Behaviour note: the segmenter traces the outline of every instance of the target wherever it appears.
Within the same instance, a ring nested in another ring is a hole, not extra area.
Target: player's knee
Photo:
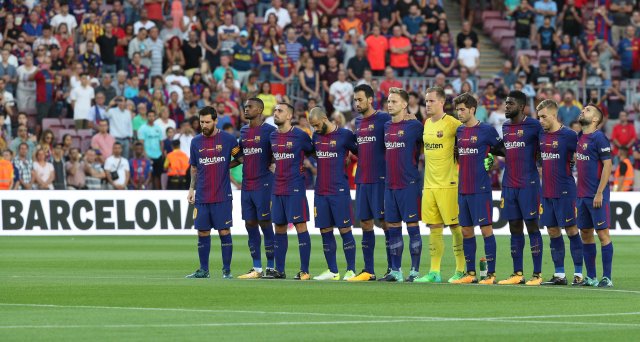
[[[583,243],[585,243],[589,244],[594,243],[593,229],[582,229],[580,232]]]
[[[219,237],[220,236],[226,236],[231,234],[231,233],[230,229],[220,229],[222,230],[218,230]]]
[[[258,227],[258,221],[254,220],[249,220],[245,221],[245,226],[247,229],[256,228]]]
[[[275,233],[278,234],[286,234],[287,232],[287,225],[276,225],[275,229]]]
[[[570,237],[572,237],[580,233],[578,229],[575,225],[570,227],[565,227],[566,234]]]
[[[549,227],[547,228],[549,236],[552,238],[556,238],[561,236],[562,235],[561,230],[557,227]]]
[[[307,227],[306,222],[301,222],[303,223],[299,223],[295,224],[295,226],[297,233],[303,233],[307,231]]]
[[[328,233],[332,231],[334,229],[331,227],[329,228],[324,228],[320,229],[320,232],[323,233]]]
[[[205,237],[210,236],[210,230],[198,230],[198,236],[201,237]]]
[[[262,228],[264,229],[267,228],[271,228],[272,230],[273,225],[271,221],[266,220],[264,221],[258,221],[258,225]]]
[[[366,221],[361,221],[361,227],[363,231],[372,231],[374,227],[374,225],[373,220],[364,220]]]
[[[599,239],[602,246],[608,245],[611,241],[609,231],[609,229],[604,229],[602,230],[598,230],[597,233]]]
[[[512,220],[514,221],[509,221],[509,229],[511,234],[523,234],[523,226],[522,221],[518,220]]]
[[[442,224],[430,224],[427,226],[431,229],[441,229],[445,226]]]
[[[340,228],[339,230],[340,234],[345,234],[351,232],[352,228],[351,227],[348,227],[344,228]]]
[[[535,219],[531,220],[526,220],[525,223],[527,230],[528,234],[538,233],[539,232],[539,228],[538,221]]]
[[[462,227],[462,231],[463,237],[466,239],[475,237],[474,236],[474,227]]]
[[[485,226],[481,227],[481,232],[484,238],[491,236],[494,234],[493,231],[493,229],[491,225],[487,225],[489,226]]]

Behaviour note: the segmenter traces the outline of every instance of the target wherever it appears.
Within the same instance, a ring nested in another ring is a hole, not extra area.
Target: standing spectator
[[[76,190],[85,189],[86,187],[86,180],[85,171],[86,163],[80,159],[81,155],[78,148],[74,147],[70,149],[69,156],[69,161],[66,162],[65,167],[67,178],[67,188]],[[87,155],[89,152],[87,150]],[[94,154],[95,157],[95,151]]]
[[[229,70],[232,74],[234,79],[238,79],[239,77],[238,71],[234,68],[230,66],[230,60],[229,56],[220,56],[220,65],[214,70],[213,75],[216,82],[220,82],[224,80],[226,74]],[[167,80],[167,83],[169,84],[173,83]],[[176,65],[173,69],[175,70]],[[180,71],[179,67],[177,70]]]
[[[479,66],[480,56],[479,50],[475,47],[472,46],[472,40],[469,36],[464,40],[465,48],[459,49],[458,56],[458,61],[461,67],[466,67],[468,70],[470,75],[475,75]]]
[[[104,116],[109,120],[110,132],[115,139],[116,143],[119,143],[121,147],[121,152],[125,159],[129,157],[130,143],[133,136],[132,121],[133,115],[126,107],[126,102],[124,98],[120,97],[114,98],[115,106],[112,105],[110,109],[108,109]]]
[[[12,57],[9,50],[3,49],[1,53],[0,66],[0,77],[4,79],[6,83],[5,89],[12,94],[14,92],[16,85],[18,81],[18,76],[16,67],[10,63],[10,57]]]
[[[595,18],[595,28],[598,39],[604,40],[608,42],[609,44],[613,44],[611,31],[611,27],[613,23],[613,19],[610,13],[608,13],[606,6],[598,6],[594,11],[593,15]]]
[[[67,178],[64,156],[63,143],[56,143],[54,147],[52,156],[51,163],[53,167],[55,176],[52,184],[55,190],[66,190],[67,188],[66,182]]]
[[[567,1],[561,12],[558,16],[558,21],[562,23],[562,30],[563,34],[568,34],[572,39],[580,36],[582,32],[583,21],[582,17],[582,13],[580,9],[575,6],[575,0],[567,0]]]
[[[404,16],[402,19],[402,30],[404,35],[412,39],[413,39],[415,35],[419,32],[420,26],[424,23],[424,19],[417,4],[413,2],[410,6],[408,15]]]
[[[287,25],[291,23],[291,18],[289,13],[286,9],[282,7],[282,0],[272,0],[272,7],[268,9],[265,13],[264,18],[265,23],[272,12],[276,15],[277,19],[277,25],[282,29],[286,27]],[[321,0],[320,4],[321,10],[323,4]]]
[[[339,25],[342,32],[348,32],[353,29],[355,29],[359,35],[363,34],[363,29],[364,23],[360,19],[355,16],[355,9],[352,5],[347,8],[346,17],[341,18]]]
[[[250,41],[248,39],[248,32],[244,30],[240,32],[240,37],[233,49],[234,50],[233,59],[233,66],[235,70],[237,70],[238,75],[238,79],[241,83],[245,83],[248,77],[252,70],[253,48]]]
[[[18,169],[19,176],[18,181],[19,184],[17,188],[20,189],[31,190],[33,187],[33,163],[31,159],[32,156],[29,152],[30,149],[28,143],[20,143],[17,154],[13,161],[13,165]]]
[[[318,71],[315,70],[313,59],[310,58],[305,61],[304,69],[299,72],[299,79],[301,90],[303,91],[306,98],[319,98],[320,90],[320,77]]]
[[[582,85],[588,88],[595,88],[599,89],[604,83],[605,74],[604,65],[603,67],[599,60],[599,52],[594,50],[589,53],[589,61],[585,65],[582,74]]]
[[[20,146],[25,143],[27,147],[27,152],[26,156],[30,161],[35,150],[35,145],[34,140],[29,138],[27,126],[25,125],[19,125],[17,129],[17,136],[10,142],[9,147],[10,150],[17,154],[19,153]]]
[[[0,190],[10,190],[14,189],[15,172],[13,163],[11,162],[11,158],[12,154],[10,150],[2,150],[2,157],[0,160]]]
[[[128,188],[132,190],[143,190],[150,189],[150,184],[152,179],[151,175],[152,169],[151,161],[145,157],[143,144],[140,142],[136,142],[133,147],[134,156],[129,161],[130,172],[131,176],[129,180]]]
[[[579,116],[581,111],[579,107],[574,104],[574,94],[571,90],[567,90],[564,95],[562,105],[558,109],[558,120],[565,126],[569,128],[572,122],[577,120]]]
[[[606,131],[607,135],[611,134],[613,127],[618,123],[619,115],[624,109],[626,102],[626,97],[620,88],[620,79],[614,79],[610,88],[607,89],[606,93],[602,96],[601,100],[606,106],[608,114],[606,121]]]
[[[503,67],[499,73],[498,71],[497,78],[501,80],[502,80],[502,86],[507,87],[505,88],[510,89],[515,83],[517,79],[517,75],[515,73],[513,69],[513,64],[510,60],[506,60],[503,65]]]
[[[115,143],[115,139],[109,132],[109,122],[106,120],[101,120],[98,125],[98,132],[92,137],[91,144],[91,148],[95,150],[98,155],[100,155],[102,161],[106,160],[112,153],[113,144]]]
[[[116,49],[118,45],[118,38],[114,36],[113,31],[113,25],[108,21],[105,25],[104,34],[98,37],[96,41],[100,49],[103,71],[108,74],[115,75],[117,70],[116,59]]]
[[[412,48],[410,55],[410,62],[413,72],[413,76],[423,76],[426,72],[429,66],[430,59],[429,58],[430,54],[429,45],[423,34],[419,33],[415,37],[415,41]]]
[[[187,178],[188,178],[187,172],[189,168],[189,157],[181,148],[181,140],[173,140],[172,143],[173,150],[167,154],[164,164],[164,168],[166,169],[168,178],[167,185],[167,190],[184,190],[188,188]]]
[[[346,73],[343,69],[338,72],[338,80],[332,84],[331,84],[329,92],[329,98],[332,103],[334,109],[342,113],[346,118],[350,122],[352,110],[353,86],[350,82],[347,82]]]
[[[82,66],[84,72],[88,73],[92,77],[97,77],[100,75],[102,67],[102,61],[100,55],[95,52],[95,43],[89,39],[86,43],[86,51],[80,55],[78,59]]]
[[[619,123],[613,126],[611,137],[611,142],[613,146],[612,154],[615,156],[618,155],[618,151],[624,148],[630,150],[633,146],[637,140],[637,136],[635,128],[633,122],[628,121],[628,115],[625,111],[621,111],[619,115]]]
[[[534,24],[535,13],[528,0],[522,0],[520,4],[511,15],[511,16],[515,22],[515,51],[516,55],[519,50],[526,50],[531,49],[531,42],[533,39],[533,33],[536,32]]]
[[[163,170],[162,149],[163,130],[161,126],[155,125],[156,117],[156,113],[152,111],[147,113],[148,123],[139,128],[138,135],[139,142],[143,144],[142,146],[147,157],[153,161],[153,171],[152,176],[154,189],[159,190],[160,188],[160,179]]]
[[[176,127],[176,122],[172,119],[169,116],[169,111],[168,107],[164,107],[160,110],[159,114],[159,118],[158,118],[154,121],[154,125],[160,127],[161,131],[162,139],[166,139],[166,133],[169,128],[175,129]]]
[[[272,75],[283,83],[286,84],[290,83],[296,73],[296,69],[294,61],[288,56],[286,47],[285,43],[280,43],[278,51],[272,66]]]
[[[411,41],[406,37],[402,35],[402,30],[400,26],[396,25],[393,29],[393,36],[389,40],[389,46],[391,54],[390,57],[390,66],[393,67],[398,77],[402,77],[406,75],[409,71],[409,53],[411,50]]]
[[[555,83],[555,77],[549,66],[549,61],[546,59],[541,59],[539,63],[539,67],[535,69],[531,77],[534,87],[537,90],[541,89],[547,85]]]
[[[220,52],[224,55],[229,55],[233,54],[233,48],[236,42],[236,38],[239,36],[240,30],[237,25],[233,24],[233,19],[231,14],[225,14],[224,19],[223,25],[220,25],[217,30],[218,38],[220,41]]]
[[[629,158],[629,148],[624,146],[619,148],[619,163],[614,174],[614,179],[613,186],[611,191],[632,191],[633,189],[634,176],[633,167]]]
[[[634,161],[634,183],[633,190],[636,191],[640,191],[640,140],[638,139],[637,138],[632,148],[632,153]]]
[[[638,45],[634,44],[637,39],[635,35],[635,28],[629,24],[626,28],[624,36],[619,42],[617,46],[617,52],[620,57],[620,60],[622,75],[623,78],[633,78],[634,74],[634,57],[637,57],[637,52],[634,50],[638,49]]]
[[[147,29],[141,28],[134,38],[130,42],[128,46],[128,52],[127,54],[130,60],[133,60],[136,53],[140,54],[140,64],[144,65],[147,69],[151,67],[151,51],[148,47],[146,43],[147,37]]]
[[[33,188],[39,190],[54,190],[53,183],[55,178],[55,174],[53,165],[47,161],[45,150],[40,149],[35,152],[35,161],[33,164],[32,178],[33,180]]]
[[[104,169],[102,164],[97,160],[97,155],[96,150],[92,149],[88,149],[85,154],[84,167],[84,171],[86,183],[87,190],[99,190],[103,189],[103,184],[106,180],[106,173]]]
[[[123,146],[117,142],[113,146],[113,155],[106,159],[104,166],[107,182],[110,188],[116,190],[125,190],[128,183],[129,184],[130,170],[129,162],[122,155]]]
[[[459,49],[465,47],[464,41],[469,37],[472,41],[472,47],[477,48],[477,46],[479,39],[476,33],[472,30],[471,23],[466,19],[462,24],[461,30],[456,37],[456,47]],[[517,35],[517,29],[518,21],[516,21],[516,41],[518,40]],[[527,0],[523,0],[524,4]]]
[[[483,94],[479,101],[485,108],[487,112],[491,115],[491,113],[497,111],[500,105],[500,102],[495,93],[496,88],[494,83],[487,83],[484,90]],[[501,130],[497,131],[501,133]]]
[[[384,72],[386,65],[385,58],[386,54],[389,49],[388,41],[385,37],[381,35],[380,26],[374,25],[372,30],[372,34],[367,37],[365,41],[367,48],[367,58],[374,76],[381,76]]]
[[[557,9],[557,5],[555,1],[547,0],[537,0],[534,5],[534,10],[536,14],[535,23],[538,28],[542,26],[544,21],[545,17],[550,17],[551,21],[551,26],[555,27],[556,17],[558,11]]]
[[[34,112],[36,108],[36,83],[32,77],[38,70],[36,66],[33,63],[33,55],[27,54],[25,57],[25,63],[18,68],[17,71],[18,80],[16,96],[16,103],[19,111],[26,112]]]
[[[157,20],[161,20],[165,19],[161,16],[157,19],[153,19],[149,17],[150,12],[149,10],[145,8],[140,11],[140,19],[134,23],[133,27],[134,31],[133,32],[136,36],[140,31],[141,30],[145,29],[143,30],[149,31],[151,28],[156,27],[156,24],[152,21],[148,19]],[[149,0],[145,1],[146,2]]]
[[[460,94],[464,93],[462,90],[462,85],[466,83],[468,83],[471,88],[470,92],[474,92],[476,91],[476,87],[475,82],[471,79],[469,78],[470,74],[468,69],[465,67],[461,67],[459,77],[451,82],[451,84],[456,94]]]
[[[149,75],[150,77],[159,76],[163,74],[164,43],[159,37],[159,31],[157,27],[152,27],[149,32],[149,38],[147,38],[146,43],[151,53],[151,65]],[[103,64],[104,62],[104,53],[103,55]],[[113,74],[115,74],[115,70],[114,68]]]
[[[112,74],[105,73],[102,78],[102,82],[95,90],[96,94],[99,93],[103,93],[105,97],[105,103],[109,103],[117,96],[117,92],[116,88],[112,85]]]
[[[433,55],[433,62],[438,72],[445,74],[447,76],[451,76],[456,65],[456,54],[454,46],[450,41],[449,33],[445,32],[439,35],[439,42],[434,46]]]
[[[183,43],[182,47],[183,53],[185,57],[185,64],[184,66],[185,74],[191,76],[196,69],[200,67],[200,61],[203,56],[202,48],[197,38],[197,33],[194,31],[189,31],[188,36],[188,40]]]
[[[395,79],[393,70],[389,65],[385,70],[385,78],[380,84],[379,88],[385,98],[389,96],[389,92],[390,88],[394,87],[399,88],[403,88],[403,85],[401,81]]]
[[[445,16],[445,11],[441,6],[439,0],[429,0],[428,4],[423,9],[423,14],[425,17],[425,21],[428,26],[428,34],[433,34],[438,28],[438,22],[440,18]]]
[[[618,44],[620,41],[623,35],[627,35],[625,31],[631,23],[631,18],[634,6],[633,1],[627,0],[610,0],[609,10],[611,15],[612,21],[611,33],[612,35],[613,44]],[[635,28],[632,30],[635,31]]]
[[[370,65],[368,60],[365,56],[365,47],[358,47],[356,50],[356,55],[347,62],[347,70],[350,80],[357,81],[361,80],[364,76],[365,70],[370,70]]]
[[[73,107],[74,112],[73,116],[75,123],[75,129],[81,129],[88,128],[89,112],[91,108],[91,103],[95,96],[94,88],[89,85],[89,75],[85,73],[80,75],[80,86],[76,87],[72,89],[69,97],[71,106]]]
[[[66,24],[67,29],[70,31],[74,31],[78,26],[77,21],[75,16],[69,14],[69,6],[67,2],[62,2],[60,9],[60,13],[59,13],[52,17],[50,23],[56,32],[61,24]]]
[[[556,32],[555,28],[551,24],[551,17],[545,17],[542,26],[538,28],[536,37],[537,45],[540,50],[550,51],[551,53],[555,52],[555,36]]]

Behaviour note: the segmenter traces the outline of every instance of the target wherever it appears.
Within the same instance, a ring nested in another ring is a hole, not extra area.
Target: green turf
[[[640,275],[637,264],[637,248],[640,237],[615,237],[614,290],[562,287],[542,288],[448,285],[327,282],[306,282],[266,280],[221,280],[219,243],[214,236],[212,255],[212,279],[186,279],[182,278],[197,268],[196,237],[0,237],[0,340],[108,340],[112,341],[131,340],[297,341],[304,340],[423,340],[427,339],[498,340],[535,339],[560,340],[608,339],[631,340],[640,332]],[[236,276],[251,268],[245,237],[234,237],[235,247],[232,268]],[[498,237],[498,278],[509,276],[511,266],[508,237]],[[326,270],[320,239],[314,236],[311,269],[312,275]],[[298,265],[296,237],[291,236],[287,273],[292,278]],[[377,271],[380,276],[384,270],[384,242],[380,237],[377,241]],[[447,279],[453,272],[452,250],[447,247],[442,278]],[[544,278],[553,273],[546,236]],[[428,237],[424,237],[423,273],[428,270]],[[567,242],[567,274],[573,273]],[[525,273],[531,273],[530,258],[526,252]],[[344,258],[339,250],[340,268],[344,269]],[[409,254],[405,251],[405,269],[409,263]],[[358,249],[358,266],[362,265],[361,253]]]

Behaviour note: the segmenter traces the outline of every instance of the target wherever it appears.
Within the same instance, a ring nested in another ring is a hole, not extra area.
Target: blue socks
[[[371,274],[375,274],[374,267],[374,254],[376,238],[375,237],[375,233],[372,229],[372,231],[363,231],[362,242],[362,248],[364,260],[364,270]]]
[[[403,248],[404,248],[404,243],[402,235],[402,231],[401,227],[388,228],[389,234],[389,247],[391,258],[391,269],[394,271],[399,271],[401,268]]]
[[[288,246],[288,237],[286,232],[283,234],[276,233],[275,236],[274,252],[275,262],[275,269],[280,272],[285,272],[286,257]]]
[[[261,251],[261,236],[258,227],[247,227],[248,239],[248,245],[249,249],[253,262],[253,267],[260,269],[262,268]]]
[[[564,240],[562,235],[554,238],[550,238],[550,250],[555,269],[555,273],[561,274],[565,273],[564,263],[565,255],[565,249]]]
[[[417,272],[419,271],[421,255],[422,251],[422,240],[419,227],[409,227],[407,228],[410,241],[410,246],[411,266],[412,270]]]
[[[495,273],[496,265],[496,259],[497,253],[496,240],[494,235],[490,235],[492,236],[485,237],[484,240],[485,257],[487,262],[487,273]]]
[[[603,276],[608,278],[611,280],[612,261],[613,257],[613,253],[614,251],[612,242],[611,241],[608,245],[604,246],[601,247],[602,256],[603,272]]]
[[[209,271],[209,258],[211,247],[211,236],[202,237],[198,235],[198,240],[197,247],[200,264],[200,269],[204,271]]]
[[[595,243],[590,243],[588,244],[586,243],[583,245],[584,249],[584,259],[588,278],[596,279],[597,274],[596,271],[596,260],[597,252]]]
[[[309,266],[311,251],[311,242],[309,233],[306,231],[298,234],[299,250],[301,265],[300,269],[302,272],[309,273]]]
[[[385,239],[385,243],[387,259],[387,268],[390,269],[392,268],[392,259],[390,245],[390,233],[389,229],[385,230],[384,231]]]
[[[583,244],[579,233],[572,236],[569,236],[570,246],[570,250],[574,265],[574,273],[582,274],[583,262]]]
[[[467,272],[476,272],[476,251],[477,247],[476,240],[476,236],[469,238],[463,238],[463,247],[467,268]],[[486,245],[485,248],[486,250]]]
[[[530,245],[533,262],[533,273],[541,273],[543,252],[543,241],[542,236],[539,230],[534,233],[530,233],[529,236]]]
[[[230,234],[220,236],[222,256],[223,270],[228,271],[230,270],[233,249],[232,238],[231,234]]]
[[[329,232],[321,233],[323,244],[323,250],[328,267],[330,271],[334,273],[338,273],[338,270],[336,258],[336,242],[335,237],[332,230]]]
[[[356,243],[351,230],[346,233],[341,233],[343,244],[343,248],[347,265],[347,270],[355,271],[356,247]]]
[[[267,268],[274,268],[274,230],[270,221],[266,224],[261,224],[261,229],[263,233],[264,237],[264,242],[265,252],[267,260]]]
[[[512,234],[510,239],[511,243],[511,257],[512,255],[514,273],[523,271],[523,251],[525,243],[524,234]]]

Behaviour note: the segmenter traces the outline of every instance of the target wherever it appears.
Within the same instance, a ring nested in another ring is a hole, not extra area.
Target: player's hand
[[[490,152],[484,160],[484,163],[485,171],[489,171],[492,167],[494,163],[494,157]]]
[[[601,193],[596,193],[596,194],[593,201],[593,207],[596,208],[601,208],[602,206],[603,198],[603,194]]]
[[[193,189],[189,189],[189,191],[187,199],[190,204],[195,204],[195,191]]]

